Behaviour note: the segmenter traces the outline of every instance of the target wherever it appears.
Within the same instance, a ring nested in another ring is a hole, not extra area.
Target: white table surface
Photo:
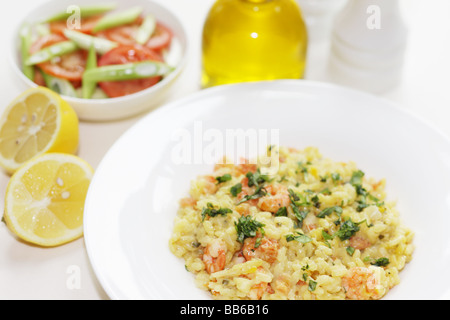
[[[402,5],[403,13],[409,28],[408,49],[405,58],[405,67],[402,81],[399,87],[380,95],[395,102],[423,118],[450,137],[450,82],[448,76],[450,72],[450,21],[447,16],[450,11],[450,0],[403,0]],[[32,246],[17,240],[9,231],[4,223],[0,223],[0,299],[82,299],[89,300],[108,299],[91,268],[83,239],[55,248],[47,249]],[[173,10],[185,24],[191,45],[191,51],[187,67],[167,101],[178,99],[201,89],[199,83],[200,73],[201,33],[205,16],[214,0],[155,0]],[[80,147],[79,156],[91,163],[95,168],[115,141],[140,118],[136,118],[108,123],[80,123]],[[9,66],[6,47],[8,43],[3,43],[4,50],[0,50],[0,112],[21,92],[14,74]],[[7,2],[7,7],[0,11],[0,33],[3,39],[10,39],[12,28],[24,13],[23,9],[38,6],[44,0],[16,0]],[[327,81],[327,70],[320,66],[326,65],[326,52],[314,52],[316,58],[310,60],[309,69],[306,79],[319,81]],[[0,173],[0,208],[4,207],[4,195],[9,178],[6,174]],[[318,50],[323,47],[312,44],[311,51]]]

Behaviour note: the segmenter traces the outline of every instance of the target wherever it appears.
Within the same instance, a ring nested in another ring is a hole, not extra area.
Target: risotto
[[[310,147],[302,150],[280,147],[270,147],[264,158],[277,159],[276,172],[270,172],[260,159],[253,164],[244,161],[238,164],[216,164],[213,174],[200,177],[192,182],[190,195],[180,201],[180,209],[175,219],[173,233],[169,243],[170,249],[176,256],[184,259],[186,270],[194,274],[196,285],[210,292],[214,299],[380,299],[393,287],[400,282],[399,273],[412,258],[413,248],[413,232],[401,223],[395,204],[386,201],[385,180],[377,180],[369,177],[352,162],[335,162],[322,156],[316,148]],[[269,168],[275,168],[273,160]]]

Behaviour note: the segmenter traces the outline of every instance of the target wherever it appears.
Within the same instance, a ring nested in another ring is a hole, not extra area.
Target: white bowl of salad
[[[121,119],[138,115],[158,106],[166,98],[170,88],[183,69],[187,55],[188,45],[184,27],[177,17],[162,5],[146,0],[129,0],[125,1],[111,0],[97,4],[91,0],[52,0],[30,12],[19,25],[14,35],[11,53],[12,66],[26,87],[45,86],[59,93],[75,110],[82,121],[108,121]]]

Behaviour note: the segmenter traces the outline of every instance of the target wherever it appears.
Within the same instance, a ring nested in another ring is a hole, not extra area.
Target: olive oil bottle
[[[295,0],[217,0],[210,10],[204,25],[202,43],[202,84],[203,88],[226,84],[253,81],[284,79],[300,79],[304,76],[307,48],[307,29],[300,10]]]

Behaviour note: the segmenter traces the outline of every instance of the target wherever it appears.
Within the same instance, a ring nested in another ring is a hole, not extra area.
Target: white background
[[[401,84],[392,90],[381,95],[420,116],[450,137],[450,18],[450,0],[402,0],[402,12],[409,28],[408,47],[405,58],[405,67]],[[0,299],[108,299],[92,272],[86,252],[83,239],[57,248],[45,249],[32,246],[17,240],[9,231],[4,224],[0,222]],[[204,20],[213,0],[155,0],[173,10],[185,24],[191,45],[191,50],[187,67],[177,83],[168,101],[180,98],[199,90],[201,41],[201,34]],[[0,111],[21,92],[7,58],[7,49],[13,28],[25,13],[45,1],[41,0],[17,0],[5,2],[0,14],[0,33],[3,43],[0,53]],[[119,137],[140,118],[102,124],[94,123],[80,123],[81,142],[79,155],[96,167],[106,152]],[[313,52],[325,46],[316,46],[312,43],[310,52],[315,58],[309,61],[307,79],[316,80],[327,80],[326,67],[326,52]],[[9,177],[0,173],[0,205],[3,210],[3,197]],[[80,278],[79,287],[71,288],[71,276],[74,272],[79,272]]]

